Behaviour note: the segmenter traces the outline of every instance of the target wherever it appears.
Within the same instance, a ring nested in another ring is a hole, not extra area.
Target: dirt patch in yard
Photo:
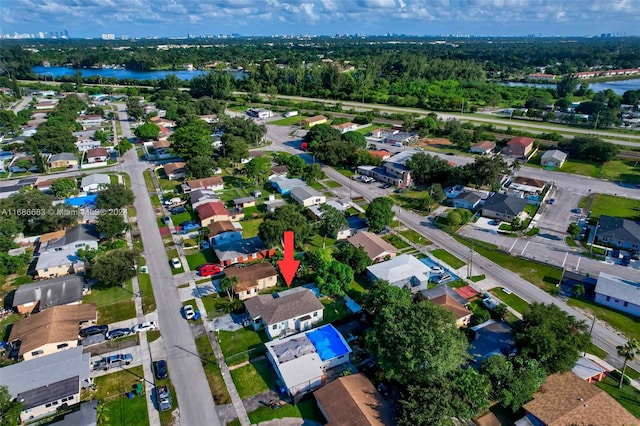
[[[426,146],[437,147],[447,147],[452,145],[452,144],[448,139],[442,138],[424,138],[419,140],[416,144],[416,146],[421,146],[428,147]]]

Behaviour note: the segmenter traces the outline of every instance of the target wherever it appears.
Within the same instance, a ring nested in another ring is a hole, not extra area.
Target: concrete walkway
[[[608,371],[613,371],[618,370],[604,360],[594,355],[588,353],[584,356],[600,365],[604,368],[610,370]],[[627,378],[629,378],[630,384],[635,388],[639,390],[640,390],[640,384],[637,380],[631,379],[627,374]]]
[[[284,418],[282,419],[277,419],[259,423],[258,426],[322,426],[322,423],[316,422],[316,421],[298,418]]]

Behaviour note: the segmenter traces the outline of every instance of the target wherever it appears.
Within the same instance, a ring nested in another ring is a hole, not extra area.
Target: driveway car
[[[168,377],[168,371],[167,362],[164,360],[157,360],[159,361],[154,361],[153,366],[154,374],[156,379],[160,380],[164,379]]]
[[[103,335],[109,331],[109,329],[108,325],[94,325],[96,326],[92,326],[82,329],[81,329],[79,333],[80,337],[85,338],[91,336],[98,335],[102,334]]]
[[[183,308],[183,312],[185,319],[190,320],[195,318],[195,313],[194,309],[192,305],[185,305]]]
[[[118,329],[114,329],[106,333],[106,339],[109,340],[127,336],[131,333],[131,329],[127,328],[120,328]]]
[[[179,259],[180,258],[175,257],[170,260],[170,262],[172,267],[176,269],[178,269],[182,267],[181,263]]]
[[[221,268],[218,265],[214,264],[205,264],[198,266],[196,269],[199,275],[203,277],[206,277],[215,275],[221,272]]]
[[[95,363],[93,369],[96,370],[102,370],[106,371],[112,368],[116,367],[120,367],[128,365],[133,361],[133,356],[130,354],[118,354],[116,355],[109,356],[101,359]]]
[[[159,411],[169,411],[172,407],[172,401],[170,393],[168,386],[159,386],[155,388]]]
[[[572,213],[581,214],[582,214],[583,210],[582,208],[574,208],[576,209],[571,209]]]
[[[147,321],[149,322],[144,322],[132,327],[131,331],[135,333],[140,332],[144,332],[157,329],[157,324],[153,321]]]
[[[170,219],[170,218],[169,216],[165,216],[164,218],[164,222],[167,223],[169,223]]]
[[[444,271],[441,267],[437,266],[433,266],[435,267],[431,267],[431,272],[435,274],[443,274],[444,272]]]
[[[186,212],[187,211],[186,208],[182,207],[174,207],[176,208],[172,208],[170,211],[171,214],[174,215]]]
[[[555,202],[556,201],[555,198],[552,198],[547,201],[549,203],[547,204],[553,205]]]

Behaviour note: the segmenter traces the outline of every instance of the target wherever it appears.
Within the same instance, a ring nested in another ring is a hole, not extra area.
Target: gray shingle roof
[[[549,150],[551,151],[546,151],[540,158],[544,161],[549,159],[553,159],[559,161],[563,161],[567,158],[567,154],[559,150]]]
[[[481,200],[480,196],[472,192],[462,192],[455,197],[456,200],[465,200],[473,204],[477,203]]]
[[[301,186],[299,187],[292,188],[290,192],[291,196],[301,200],[305,200],[309,198],[318,197],[324,196],[320,192],[308,186]]]
[[[94,184],[102,185],[106,185],[110,184],[110,179],[109,175],[103,174],[91,174],[93,175],[86,176],[82,179],[81,183],[81,187],[85,187]]]
[[[80,377],[76,376],[36,388],[17,394],[16,398],[22,402],[24,410],[33,408],[58,399],[78,393],[80,389],[79,378]]]
[[[637,244],[640,243],[640,222],[636,222],[626,219],[602,215],[599,219],[598,223],[599,227],[597,233],[597,237],[601,239],[605,237],[626,242],[633,244]]]
[[[60,161],[64,160],[69,161],[78,161],[77,156],[73,153],[64,152],[62,153],[54,154],[49,158],[49,162]]]
[[[82,300],[83,279],[77,275],[69,275],[53,279],[22,285],[16,289],[13,300],[13,307],[27,303],[39,301],[39,310],[44,310],[51,307],[77,302]]]
[[[512,216],[516,216],[524,210],[527,204],[527,200],[520,198],[496,193],[487,199],[484,204],[483,209],[495,212],[505,213]]]
[[[461,296],[455,291],[447,285],[442,285],[433,288],[421,291],[421,293],[426,299],[430,300],[446,295],[451,297],[463,306],[469,305],[469,301]]]
[[[616,299],[628,302],[640,306],[640,282],[635,281],[600,272],[596,285],[595,292]]]
[[[306,289],[301,291],[280,293],[278,297],[271,295],[259,295],[245,301],[245,306],[252,318],[256,318],[261,317],[264,323],[268,325],[274,324],[319,310],[323,309],[323,305],[317,298],[311,290]]]
[[[214,248],[215,253],[220,261],[232,259],[245,255],[256,253],[267,249],[259,237],[255,237],[217,245]]]

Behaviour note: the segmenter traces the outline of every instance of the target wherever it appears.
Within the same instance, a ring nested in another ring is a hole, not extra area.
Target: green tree
[[[249,151],[247,143],[241,138],[236,136],[231,136],[227,137],[223,136],[221,149],[223,157],[227,158],[231,161],[235,163],[240,163],[241,161],[249,156]]]
[[[120,209],[126,206],[132,205],[134,200],[134,195],[132,191],[121,184],[110,184],[98,193],[96,200],[96,206],[100,209]]]
[[[572,95],[575,91],[578,85],[578,76],[571,74],[565,76],[556,84],[556,88],[557,98],[565,98]]]
[[[140,120],[144,115],[144,109],[141,103],[142,100],[138,97],[130,97],[127,101],[126,107],[126,111],[128,116],[133,118],[136,120]]]
[[[226,292],[230,302],[234,301],[233,300],[233,287],[238,284],[239,280],[238,276],[229,276],[225,275],[225,276],[220,282],[220,289]]]
[[[579,298],[585,295],[585,289],[583,285],[579,284],[576,284],[572,287],[572,291],[573,297]]]
[[[158,138],[160,128],[155,124],[151,122],[147,122],[137,127],[134,131],[134,135],[144,140],[153,140]]]
[[[217,163],[213,158],[205,156],[195,156],[190,158],[186,162],[186,168],[190,176],[197,179],[204,178],[212,176],[217,168]]]
[[[626,370],[627,363],[637,358],[640,353],[640,344],[634,339],[629,339],[625,345],[620,345],[616,347],[618,356],[623,357],[624,359],[623,369],[621,373],[618,387],[622,388],[623,383]]]
[[[112,239],[117,236],[122,234],[127,228],[127,224],[123,219],[122,215],[115,213],[107,212],[103,212],[98,215],[96,222],[97,230],[107,238]]]
[[[136,275],[135,261],[137,257],[138,253],[128,249],[124,248],[122,249],[110,250],[107,254],[103,254],[96,257],[93,263],[88,268],[88,273],[91,278],[96,279],[105,287],[120,286],[129,279]]]
[[[353,270],[347,265],[335,260],[331,260],[316,271],[316,284],[323,295],[335,297],[342,297],[353,280],[354,276]]]
[[[326,238],[328,235],[337,236],[337,233],[347,225],[347,221],[344,213],[332,206],[324,204],[319,207],[322,213],[321,222],[325,229],[325,232],[323,240],[323,247],[325,247],[326,242]]]
[[[549,304],[533,303],[523,317],[522,322],[515,327],[514,334],[516,344],[521,354],[530,358],[537,359],[549,374],[570,371],[579,357],[581,352],[586,349],[590,341],[587,324],[581,321],[563,311],[555,304]]]
[[[233,83],[229,74],[225,71],[212,71],[205,75],[197,76],[192,79],[190,83],[190,93],[192,97],[197,98],[205,96],[211,97],[215,99],[224,99],[228,98],[233,87]]]
[[[271,173],[271,161],[266,157],[255,157],[246,164],[244,169],[246,174],[248,178],[253,179],[256,187],[263,183],[267,181]]]
[[[301,176],[306,165],[305,161],[300,157],[296,155],[290,155],[285,158],[282,164],[286,165],[289,169],[288,174],[291,177],[296,177]]]
[[[323,170],[321,165],[316,163],[311,164],[306,164],[302,171],[302,176],[303,180],[309,184],[316,182],[325,178],[326,176]]]
[[[52,183],[50,187],[51,192],[56,199],[60,199],[67,198],[78,193],[79,191],[76,180],[73,178],[59,178]]]
[[[277,208],[274,212],[267,215],[259,226],[258,231],[260,237],[268,246],[273,247],[279,245],[283,237],[284,231],[291,230],[295,232],[295,243],[297,247],[302,247],[311,235],[312,227],[307,218],[301,214],[298,208],[291,204],[287,204]]]
[[[102,130],[96,130],[93,135],[93,139],[100,142],[102,144],[106,144],[109,140],[109,138],[108,133]]]
[[[0,386],[0,424],[7,426],[17,426],[21,424],[20,415],[23,409],[22,403],[15,398],[12,397],[8,390],[7,386]]]
[[[365,271],[366,268],[371,265],[371,261],[368,255],[362,247],[356,247],[351,244],[341,244],[334,254],[335,259],[338,261],[348,265],[352,268],[355,274],[359,274]]]
[[[568,227],[567,232],[573,239],[577,239],[579,236],[581,232],[581,228],[580,227],[577,223],[573,222],[571,223],[570,223]]]
[[[196,120],[187,123],[183,126],[179,126],[169,138],[172,143],[171,150],[178,156],[186,160],[197,156],[212,157],[213,151],[211,133],[210,129],[206,122],[200,120]]]
[[[3,206],[8,209],[36,211],[45,213],[44,214],[32,215],[16,215],[15,219],[20,223],[20,228],[27,235],[35,235],[54,231],[75,225],[78,217],[77,209],[65,206],[62,210],[53,208],[52,202],[53,200],[52,196],[46,194],[36,189],[22,189],[2,202]],[[15,222],[4,219],[1,223],[6,223],[11,225]]]
[[[366,148],[367,144],[366,140],[364,135],[355,131],[350,131],[341,135],[342,140],[357,148],[361,148],[362,149]]]
[[[406,305],[402,300],[391,299],[390,301],[378,301],[382,306],[373,318],[372,325],[365,336],[366,347],[375,357],[379,366],[387,379],[394,380],[401,384],[416,382],[428,383],[441,380],[454,370],[458,370],[468,357],[467,350],[468,343],[461,331],[457,328],[453,314],[440,306],[427,302]]]
[[[341,138],[341,134],[339,130],[333,128],[329,125],[325,124],[320,124],[312,127],[303,138],[303,141],[309,143],[309,150],[313,151],[317,147],[325,145],[329,142],[338,140]]]
[[[558,148],[568,153],[573,158],[580,160],[597,163],[604,163],[613,160],[617,155],[619,151],[619,147],[615,144],[609,143],[601,139],[594,137],[584,136],[586,137],[575,137],[569,140],[563,140],[558,143]]]
[[[369,231],[376,233],[382,230],[392,222],[394,215],[392,209],[394,204],[390,198],[384,197],[376,197],[367,207],[366,212],[366,216],[369,223]]]
[[[431,386],[420,383],[411,384],[402,390],[398,402],[398,426],[414,426],[419,425],[442,426],[448,426],[452,425],[451,418],[448,414],[448,407],[449,403],[452,399],[450,386],[445,382],[440,382],[438,386]]]
[[[384,307],[391,306],[400,307],[398,306],[407,307],[412,305],[412,298],[411,293],[401,288],[390,285],[386,280],[377,280],[373,282],[372,287],[365,297],[363,305],[367,312],[374,318]]]

